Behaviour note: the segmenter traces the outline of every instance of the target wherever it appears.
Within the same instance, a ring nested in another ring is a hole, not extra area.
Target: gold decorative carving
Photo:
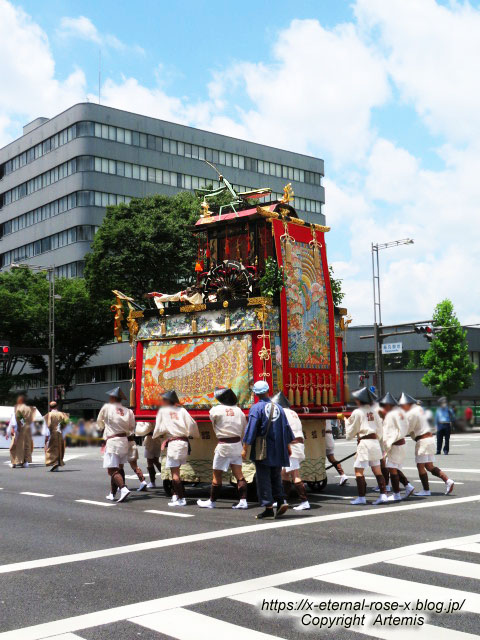
[[[206,304],[199,304],[197,305],[187,305],[180,307],[180,311],[188,313],[198,311],[202,311],[206,310]]]
[[[282,203],[289,203],[292,199],[294,195],[294,192],[291,183],[288,183],[283,189],[283,196],[281,200]]]
[[[223,307],[226,308],[228,308],[229,304],[228,301],[225,300],[223,303]]]
[[[264,297],[252,297],[248,299],[247,306],[268,305],[272,305],[272,298]]]

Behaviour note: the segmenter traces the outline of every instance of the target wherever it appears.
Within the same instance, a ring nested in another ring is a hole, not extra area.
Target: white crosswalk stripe
[[[337,601],[361,601],[365,592],[376,600],[404,602],[413,602],[412,610],[400,615],[411,616],[426,614],[413,610],[417,600],[441,602],[464,601],[462,611],[480,615],[480,593],[474,593],[478,589],[462,590],[448,586],[450,577],[480,580],[480,564],[469,560],[469,554],[480,554],[480,534],[441,541],[435,541],[348,558],[237,582],[159,598],[36,625],[31,627],[0,633],[0,640],[40,640],[53,637],[57,640],[82,640],[86,629],[102,627],[107,630],[112,623],[132,624],[131,638],[142,634],[134,629],[144,628],[176,640],[208,640],[212,638],[227,637],[231,640],[273,640],[280,637],[287,638],[292,625],[303,632],[313,631],[325,635],[325,629],[301,626],[302,617],[306,612],[302,607],[288,612],[269,614],[261,603],[274,601],[298,603],[308,598],[317,603],[331,599],[331,585],[335,585]],[[407,626],[400,627],[372,625],[377,611],[365,609],[366,625],[332,628],[332,638],[338,632],[354,638],[358,635],[387,640],[418,640],[434,638],[438,640],[472,640],[478,636],[448,626],[459,626],[458,617],[443,613],[441,626],[434,623],[438,617],[430,611],[423,627]],[[187,608],[228,599],[229,604],[224,609],[223,619]],[[462,553],[460,560],[427,555],[431,552],[449,549]],[[293,584],[314,579],[316,583],[310,594],[305,586],[296,591],[291,591]],[[377,572],[394,565],[400,577],[385,576]],[[318,609],[311,616],[337,616],[339,611]],[[408,569],[416,569],[415,580],[404,578]],[[349,590],[343,597],[337,587],[344,587]],[[353,615],[352,611],[345,609],[345,615]],[[242,620],[247,620],[247,626],[242,626]],[[279,624],[283,631],[278,635]]]

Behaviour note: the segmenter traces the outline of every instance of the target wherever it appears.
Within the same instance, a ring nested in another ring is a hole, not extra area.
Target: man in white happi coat
[[[218,443],[215,449],[213,463],[213,478],[209,500],[197,500],[198,506],[205,508],[214,508],[222,486],[222,473],[228,471],[230,467],[237,482],[237,488],[239,500],[238,504],[233,505],[233,509],[247,509],[247,483],[243,475],[242,466],[242,458],[244,447],[242,442],[247,422],[245,414],[237,405],[238,400],[236,395],[231,388],[217,387],[214,391],[214,397],[220,404],[213,406],[209,413],[212,424]]]
[[[128,436],[135,431],[135,420],[133,411],[123,406],[121,402],[126,397],[119,386],[106,393],[110,399],[101,409],[97,419],[98,430],[103,431],[103,436],[106,440],[103,467],[107,469],[111,482],[111,493],[105,497],[112,501],[117,490],[120,492],[117,502],[122,502],[127,499],[130,492],[125,484],[124,464],[128,462],[129,447]]]
[[[297,413],[290,408],[290,403],[281,390],[271,399],[274,403],[281,406],[284,410],[289,425],[295,438],[288,444],[289,466],[282,468],[282,480],[285,496],[287,500],[292,490],[292,485],[300,499],[300,504],[292,508],[295,510],[307,510],[311,508],[306,494],[306,490],[300,474],[300,466],[305,458],[305,452],[303,428],[301,421]]]
[[[406,454],[406,444],[405,440],[408,430],[408,424],[405,413],[398,405],[397,401],[389,391],[379,402],[384,414],[383,425],[383,446],[386,456],[385,464],[389,472],[393,493],[388,499],[392,501],[399,501],[403,498],[400,493],[400,475]],[[409,496],[414,490],[413,486],[406,478],[405,494],[405,498]]]
[[[358,498],[351,501],[351,505],[366,504],[366,482],[364,476],[364,470],[370,466],[377,480],[380,491],[380,497],[372,504],[380,504],[388,502],[385,479],[382,474],[381,465],[381,459],[383,455],[380,443],[382,435],[382,422],[374,406],[377,398],[368,388],[364,387],[352,393],[357,407],[346,421],[346,436],[347,440],[357,439],[357,449],[354,467],[358,493]]]
[[[454,481],[447,476],[443,471],[434,464],[435,460],[436,442],[431,432],[429,424],[424,410],[413,397],[403,392],[399,400],[399,404],[406,413],[408,424],[408,434],[416,441],[415,452],[415,456],[419,477],[422,483],[423,489],[413,495],[426,496],[431,496],[427,471],[445,481],[445,495],[450,494],[454,487]]]
[[[180,406],[178,396],[175,390],[169,390],[162,394],[162,405],[157,414],[155,430],[152,437],[155,439],[166,434],[167,438],[162,444],[162,450],[167,448],[166,466],[171,471],[173,490],[172,500],[168,504],[169,506],[178,507],[186,506],[186,502],[183,485],[180,476],[180,467],[186,463],[190,448],[189,438],[199,438],[200,436],[197,424],[184,407]]]

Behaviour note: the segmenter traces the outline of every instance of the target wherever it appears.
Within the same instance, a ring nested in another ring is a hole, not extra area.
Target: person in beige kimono
[[[190,448],[189,438],[199,438],[200,436],[197,424],[185,408],[179,406],[179,399],[174,389],[162,393],[162,405],[157,414],[155,429],[153,435],[153,440],[165,434],[167,438],[162,444],[162,450],[167,449],[166,466],[171,471],[173,490],[172,500],[167,504],[170,506],[176,507],[186,506],[186,502],[183,485],[180,476],[180,467],[186,463]]]
[[[405,413],[398,405],[397,401],[389,391],[379,402],[384,414],[383,425],[383,446],[386,456],[385,465],[389,472],[393,493],[388,499],[391,501],[399,501],[403,498],[400,493],[400,476],[403,464],[406,454],[406,444],[405,440],[408,430],[408,424]],[[405,478],[406,483],[405,488],[405,498],[409,496],[414,490],[413,485]]]
[[[66,425],[69,417],[68,414],[59,411],[56,402],[52,401],[49,406],[50,410],[44,417],[49,433],[46,437],[45,448],[45,461],[46,467],[51,467],[50,471],[55,472],[59,470],[59,467],[64,466],[64,461],[65,445],[62,430]]]
[[[32,460],[33,440],[32,438],[31,427],[37,411],[36,407],[27,405],[25,396],[20,395],[17,399],[10,425],[12,441],[10,448],[11,468],[22,467],[28,467]]]
[[[117,490],[121,493],[117,502],[122,502],[127,499],[130,492],[125,483],[124,464],[128,462],[128,436],[135,430],[135,420],[133,412],[129,409],[122,406],[121,401],[126,398],[119,386],[106,393],[109,397],[109,402],[102,407],[97,418],[97,425],[99,430],[104,432],[104,437],[106,441],[103,466],[108,470],[108,474],[111,480],[111,493],[105,497],[112,501]]]
[[[383,455],[380,443],[382,435],[382,422],[375,408],[376,397],[368,388],[364,387],[352,393],[357,407],[346,421],[346,436],[347,440],[357,439],[357,449],[354,467],[358,491],[358,497],[350,503],[355,505],[366,504],[366,482],[364,476],[364,470],[370,466],[377,480],[380,491],[380,496],[373,504],[387,503],[386,484],[381,468],[381,459]]]
[[[427,471],[445,482],[445,495],[449,494],[453,491],[454,485],[454,481],[447,476],[443,471],[434,464],[435,460],[436,442],[431,432],[431,428],[429,424],[424,410],[413,397],[403,392],[399,400],[399,404],[406,413],[408,425],[408,434],[416,441],[415,450],[415,459],[417,466],[419,477],[421,481],[423,489],[414,493],[414,495],[423,496],[431,496]]]

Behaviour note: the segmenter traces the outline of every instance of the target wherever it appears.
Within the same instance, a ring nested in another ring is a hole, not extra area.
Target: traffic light
[[[443,327],[436,327],[434,328],[428,325],[416,325],[414,329],[416,333],[421,334],[430,342],[434,339],[435,335],[441,331]]]
[[[6,359],[9,357],[10,353],[10,345],[9,341],[3,340],[0,339],[0,359]]]

